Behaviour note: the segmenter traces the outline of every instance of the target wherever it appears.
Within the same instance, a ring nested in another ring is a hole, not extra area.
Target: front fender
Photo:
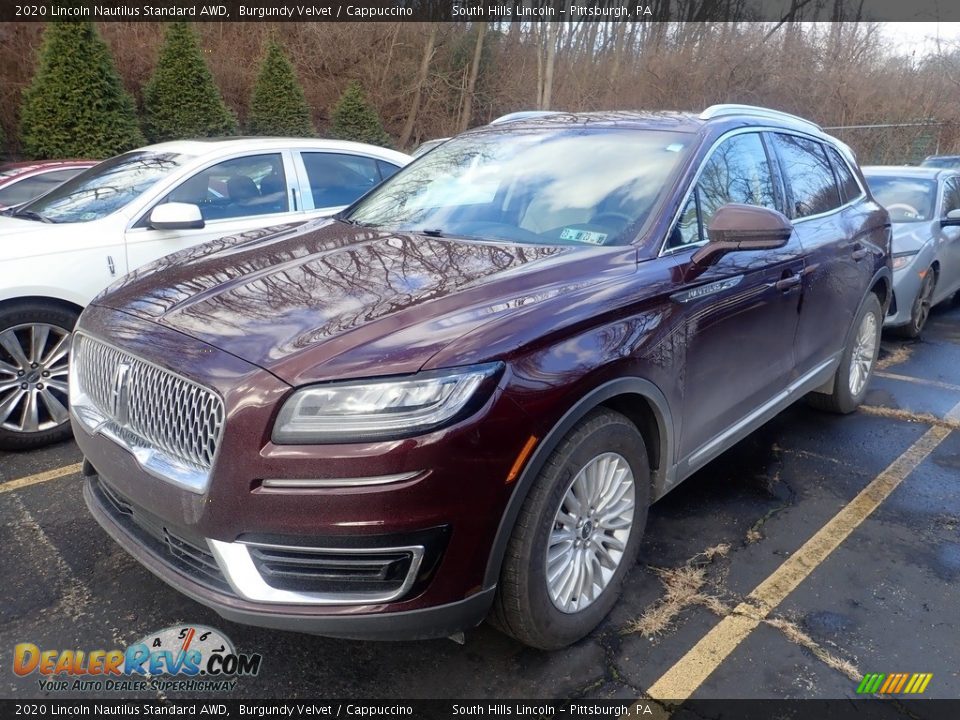
[[[660,460],[659,467],[652,471],[651,497],[655,499],[663,495],[672,484],[675,442],[673,419],[666,397],[654,383],[639,377],[621,377],[601,384],[576,402],[551,429],[540,443],[518,479],[514,490],[502,515],[489,556],[483,587],[490,588],[497,584],[505,552],[522,505],[540,472],[552,453],[571,429],[592,410],[612,398],[633,395],[648,402],[653,411],[658,427],[660,442],[659,454]]]

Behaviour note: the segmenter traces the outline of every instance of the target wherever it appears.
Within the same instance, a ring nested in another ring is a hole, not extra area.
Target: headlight
[[[898,253],[893,256],[893,265],[892,263],[893,270],[898,270],[907,266],[918,253],[918,251],[911,251],[913,252]]]
[[[500,362],[434,372],[402,378],[334,383],[303,388],[295,392],[283,405],[273,430],[273,442],[280,444],[302,444],[364,441],[373,439],[407,437],[436,428],[476,408],[489,394],[477,392],[484,384],[491,384],[503,366]]]

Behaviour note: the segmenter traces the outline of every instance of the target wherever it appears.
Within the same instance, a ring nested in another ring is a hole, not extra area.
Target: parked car
[[[559,648],[589,633],[610,610],[637,555],[649,504],[793,402],[809,394],[818,407],[847,414],[861,402],[873,369],[891,287],[889,214],[872,198],[849,150],[808,121],[760,108],[716,105],[699,114],[603,113],[541,117],[471,130],[434,149],[335,218],[247,242],[228,238],[170,256],[129,276],[83,311],[73,349],[71,407],[86,474],[85,497],[92,514],[117,541],[166,582],[235,621],[341,637],[416,638],[446,636],[478,624],[490,611],[497,626],[532,647]]]
[[[447,136],[442,138],[433,139],[425,141],[419,145],[413,150],[412,157],[416,158],[428,152],[448,140]]]
[[[36,161],[0,164],[0,210],[23,204],[40,196],[86,169],[95,165],[96,161],[84,160],[63,160],[59,161]]]
[[[960,155],[935,155],[926,157],[921,163],[921,167],[930,167],[944,169],[960,169]]]
[[[953,170],[941,170],[934,167],[925,168],[888,166],[874,166],[862,168],[874,196],[890,213],[893,231],[893,264],[894,278],[893,299],[884,325],[905,336],[913,338],[920,335],[933,306],[954,296],[960,289],[960,168]]]
[[[0,449],[26,449],[70,436],[67,402],[67,360],[73,326],[83,306],[115,279],[151,260],[214,238],[334,214],[410,161],[406,154],[368,145],[330,140],[267,138],[235,138],[168,142],[123,154],[92,167],[40,198],[0,216]]]

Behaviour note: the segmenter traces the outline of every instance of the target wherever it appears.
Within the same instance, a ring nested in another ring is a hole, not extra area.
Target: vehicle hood
[[[68,249],[70,245],[70,238],[76,231],[70,232],[70,225],[58,225],[0,215],[0,260],[9,260],[56,252],[61,249]],[[36,238],[43,236],[43,244],[38,246]],[[30,243],[18,242],[29,237]]]
[[[587,248],[519,245],[440,238],[354,227],[332,219],[294,227],[281,226],[218,240],[171,255],[133,273],[93,301],[180,331],[268,370],[292,385],[342,378],[411,373],[421,369],[432,356],[453,341],[505,313],[554,298],[560,301],[571,288],[602,279],[604,272],[620,275],[637,269],[634,248]]]
[[[936,231],[935,223],[927,222],[911,222],[907,223],[892,223],[892,253],[917,252],[927,243],[931,241]]]

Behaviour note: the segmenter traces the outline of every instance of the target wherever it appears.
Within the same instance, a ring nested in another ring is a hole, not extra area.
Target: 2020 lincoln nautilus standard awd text
[[[590,633],[611,609],[638,551],[649,504],[798,398],[841,414],[853,411],[863,397],[875,360],[891,284],[889,216],[875,203],[849,150],[808,121],[758,107],[715,106],[701,113],[531,114],[469,131],[423,155],[333,219],[226,238],[180,252],[130,274],[83,311],[72,347],[70,401],[76,438],[85,456],[85,501],[104,528],[147,567],[173,586],[234,621],[353,638],[421,638],[451,635],[490,617],[498,627],[531,646],[557,649]]]

